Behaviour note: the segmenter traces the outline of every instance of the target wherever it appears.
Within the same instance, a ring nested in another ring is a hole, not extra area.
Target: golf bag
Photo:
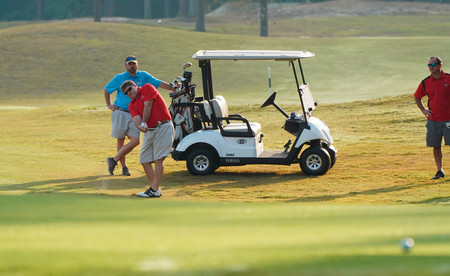
[[[192,75],[192,72],[185,71],[182,78],[178,77],[174,82],[174,89],[173,93],[169,93],[172,100],[169,109],[175,128],[175,132],[174,147],[186,136],[194,131],[195,131],[194,120],[195,114],[195,104],[193,104],[195,98],[195,94],[196,84],[192,84],[190,83]]]

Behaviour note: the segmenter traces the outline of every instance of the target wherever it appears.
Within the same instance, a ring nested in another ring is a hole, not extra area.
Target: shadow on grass
[[[420,256],[412,254],[403,254],[400,250],[398,254],[384,255],[359,255],[357,254],[349,256],[327,256],[320,258],[316,258],[310,261],[298,260],[286,261],[274,263],[269,263],[253,269],[249,269],[245,272],[252,272],[255,274],[265,274],[269,271],[275,273],[281,271],[285,274],[310,275],[334,275],[332,276],[346,275],[430,275],[434,274],[439,275],[448,275],[449,270],[448,265],[448,256],[433,255],[427,256]]]
[[[383,188],[370,189],[362,191],[356,192],[350,192],[341,194],[327,195],[323,195],[311,197],[301,197],[288,202],[316,202],[331,201],[336,199],[353,197],[361,195],[375,195],[379,194],[395,192],[407,190],[419,187],[430,186],[429,183],[425,183],[421,184],[406,184]],[[427,202],[430,200],[425,200],[421,203],[435,203],[437,202]],[[431,185],[438,185],[442,183],[440,183],[436,182]],[[420,203],[422,202],[413,202],[416,203]]]
[[[435,204],[442,203],[449,204],[450,202],[450,197],[434,197],[436,198],[431,198],[426,200],[414,202],[414,203],[421,204]]]
[[[260,186],[277,184],[295,180],[296,181],[300,181],[310,178],[297,172],[293,173],[285,173],[281,174],[273,171],[259,172],[251,172],[247,171],[243,172],[217,171],[212,175],[199,176],[195,176],[186,171],[176,171],[164,175],[164,185],[171,188],[182,188],[200,185],[198,186],[206,185],[210,188],[214,188],[218,189],[225,188],[247,188],[253,186]]]
[[[93,194],[91,193],[103,194],[109,191],[124,191],[123,196],[129,196],[127,191],[142,189],[149,186],[149,182],[146,176],[133,177],[101,175],[94,175],[82,177],[42,180],[13,184],[0,185],[0,192],[9,192],[13,191],[17,192],[34,193],[54,193],[65,192],[83,194]],[[243,189],[254,186],[258,186],[271,185],[288,181],[297,180],[307,179],[307,177],[301,174],[295,173],[286,173],[281,174],[273,171],[259,172],[239,172],[217,171],[214,175],[200,176],[191,175],[187,170],[179,170],[164,174],[161,187],[173,189],[180,189],[184,190],[191,188],[215,190],[222,189],[239,188]]]
[[[132,178],[131,177],[98,175],[99,176],[90,176],[74,178],[45,180],[6,185],[0,185],[0,192],[5,191],[20,191],[36,193],[41,193],[39,192],[48,193],[66,192],[83,193],[89,193],[110,190],[140,189],[147,185],[147,181],[146,177]]]
[[[257,187],[255,191],[259,192],[270,186],[292,182],[299,184],[308,184],[308,181],[318,177],[307,176],[297,171],[284,171],[280,172],[269,169],[257,172],[242,168],[237,168],[230,170],[219,170],[212,175],[202,176],[195,176],[183,169],[169,172],[163,176],[162,189],[172,189],[174,197],[189,195],[196,197],[201,196],[197,192],[214,192],[205,196],[221,197],[220,193],[237,189],[245,192],[247,188]],[[0,192],[47,193],[101,194],[120,196],[129,196],[149,186],[146,176],[132,177],[101,175],[81,177],[45,180],[13,184],[0,185]],[[363,196],[385,194],[442,184],[442,180],[436,182],[414,183],[356,191],[332,194],[326,192],[313,196],[301,196],[293,198],[297,195],[287,195],[283,199],[283,191],[269,192],[268,198],[276,198],[285,202],[331,202],[335,200]],[[409,203],[426,204],[450,203],[450,197],[437,197]]]

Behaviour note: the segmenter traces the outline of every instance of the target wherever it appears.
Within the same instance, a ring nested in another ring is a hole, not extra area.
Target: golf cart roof
[[[299,59],[312,57],[316,54],[306,51],[290,51],[268,50],[200,50],[192,56],[193,59],[202,60],[285,60],[289,61]]]

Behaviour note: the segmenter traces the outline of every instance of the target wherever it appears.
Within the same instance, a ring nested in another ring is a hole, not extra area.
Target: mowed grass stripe
[[[182,74],[182,65],[187,61],[192,62],[193,82],[197,83],[199,94],[202,90],[201,73],[196,61],[191,58],[194,53],[202,49],[258,49],[307,50],[316,53],[316,57],[304,61],[305,77],[319,103],[348,102],[409,93],[415,90],[418,84],[428,73],[425,65],[429,56],[439,55],[445,60],[450,59],[446,54],[450,44],[450,38],[442,36],[429,36],[421,31],[410,37],[354,37],[308,38],[292,36],[279,38],[271,37],[267,38],[239,35],[223,35],[208,33],[200,33],[141,25],[110,23],[56,23],[34,24],[0,29],[0,38],[4,55],[0,56],[0,95],[3,105],[45,106],[57,104],[86,104],[104,106],[103,87],[115,74],[124,71],[123,57],[132,53],[139,57],[140,69],[148,71],[160,79],[171,81]],[[272,78],[272,91],[279,90],[278,102],[287,104],[297,97],[292,74],[287,62],[225,62],[213,62],[213,77],[216,94],[225,95],[230,105],[261,104],[268,96],[267,68],[271,66]]]
[[[1,260],[0,273],[6,275],[24,274],[29,275],[84,275],[88,274],[105,275],[139,275],[150,272],[188,275],[233,273],[270,275],[299,273],[310,275],[355,275],[380,273],[384,275],[419,275],[432,274],[443,275],[449,272],[447,261],[450,248],[449,223],[449,214],[446,206],[413,205],[394,206],[293,204],[212,203],[182,202],[163,199],[152,200],[86,196],[36,194],[21,196],[0,196],[0,254]],[[416,245],[409,254],[404,254],[399,244],[403,237],[414,237]]]

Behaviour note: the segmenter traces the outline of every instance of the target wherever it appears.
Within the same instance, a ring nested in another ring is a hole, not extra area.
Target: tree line
[[[144,19],[165,18],[181,17],[182,18],[194,18],[198,8],[202,8],[205,14],[219,7],[227,2],[262,2],[259,0],[22,0],[18,1],[8,0],[0,0],[0,21],[35,20],[50,20],[92,17],[97,13],[101,17],[123,17]],[[265,0],[269,3],[292,2],[300,2],[304,3],[326,1],[328,0]],[[450,3],[450,0],[408,0],[414,2],[429,2]],[[383,0],[386,1],[400,1],[398,0]]]
[[[24,21],[35,20],[51,20],[93,17],[95,21],[100,22],[102,17],[122,17],[142,19],[169,18],[177,17],[183,20],[195,20],[196,24],[196,31],[206,31],[205,24],[205,14],[219,7],[227,2],[259,2],[260,32],[260,36],[268,36],[268,3],[294,2],[307,3],[326,1],[329,0],[23,0],[19,1],[5,0],[0,0],[0,21],[15,21],[20,20]],[[450,0],[408,0],[414,2],[429,2],[450,3]],[[399,0],[383,0],[387,2]]]
[[[94,7],[98,9],[101,17],[122,17],[142,19],[169,18],[177,17],[194,18],[198,3],[201,2],[205,13],[212,11],[227,2],[257,2],[260,0],[22,0],[18,1],[8,0],[0,0],[0,21],[35,20],[52,20],[93,17],[95,12]],[[270,3],[291,2],[317,2],[326,0],[266,0]]]
[[[122,17],[142,19],[167,18],[172,18],[176,17],[186,20],[195,20],[196,24],[196,31],[206,31],[204,14],[217,8],[229,1],[252,2],[259,2],[261,25],[261,36],[268,36],[268,25],[267,2],[303,2],[324,1],[326,0],[24,0],[18,1],[4,0],[0,0],[0,21],[7,21],[52,20],[93,17],[95,22],[100,22],[102,17]]]
[[[24,0],[18,1],[4,0],[0,0],[0,21],[35,20],[52,20],[93,17],[96,11],[100,11],[102,17],[123,17],[144,19],[163,18],[169,18],[181,16],[194,17],[194,5],[197,0]],[[208,11],[216,8],[226,1],[220,0],[205,0],[204,3]]]

